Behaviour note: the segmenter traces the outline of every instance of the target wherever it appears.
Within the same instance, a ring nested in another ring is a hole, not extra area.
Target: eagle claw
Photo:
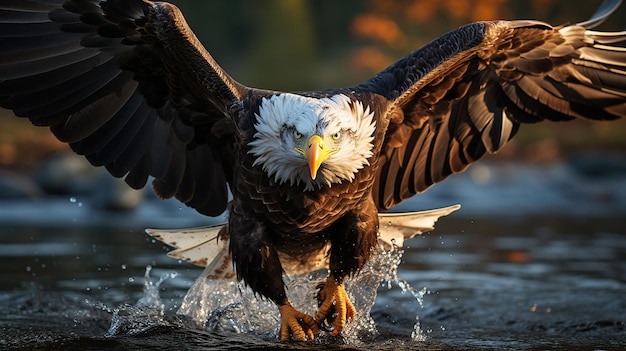
[[[290,335],[293,335],[294,339],[298,341],[306,341],[307,338],[313,340],[315,335],[319,334],[319,329],[313,317],[298,311],[288,302],[286,304],[277,306],[281,316],[280,339],[283,341],[287,341],[290,339]]]
[[[315,322],[323,326],[325,320],[329,322],[332,327],[332,331],[330,331],[330,335],[335,336],[339,334],[343,330],[348,319],[353,318],[356,311],[345,290],[344,286],[336,281],[332,274],[326,280],[326,282],[318,285],[320,289],[318,293],[319,308],[315,317]]]

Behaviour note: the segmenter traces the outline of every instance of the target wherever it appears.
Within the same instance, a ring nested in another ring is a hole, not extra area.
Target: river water
[[[166,247],[143,234],[143,227],[182,227],[211,223],[173,202],[148,201],[132,212],[109,213],[91,208],[88,201],[75,197],[5,202],[0,205],[0,339],[1,349],[48,350],[147,349],[226,350],[275,349],[279,348],[385,350],[409,349],[432,350],[626,350],[626,175],[621,173],[597,176],[582,175],[563,165],[546,166],[488,165],[452,179],[409,202],[398,210],[415,210],[461,203],[464,208],[438,222],[436,230],[407,242],[402,252],[381,252],[382,259],[348,289],[365,311],[375,301],[368,316],[360,316],[342,339],[321,335],[318,340],[301,344],[276,341],[276,310],[234,283],[193,284],[201,269],[167,257]],[[313,275],[291,282],[289,292],[305,300],[311,296],[309,286],[323,277]],[[198,308],[185,304],[195,298]],[[395,263],[401,256],[401,264],[396,268]]]

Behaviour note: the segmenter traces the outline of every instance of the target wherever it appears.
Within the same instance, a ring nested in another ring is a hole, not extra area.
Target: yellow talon
[[[315,322],[321,324],[327,317],[333,313],[333,308],[336,315],[331,322],[333,329],[330,333],[330,335],[336,336],[343,330],[347,321],[355,316],[356,311],[353,305],[349,299],[344,287],[343,284],[338,284],[333,275],[329,275],[319,293],[319,298],[321,303],[315,317]]]
[[[293,335],[294,339],[298,341],[305,341],[307,338],[313,340],[315,335],[319,334],[319,330],[316,321],[310,316],[298,311],[288,302],[284,305],[279,305],[278,308],[281,316],[280,339],[283,341],[287,341],[290,339],[290,335]]]

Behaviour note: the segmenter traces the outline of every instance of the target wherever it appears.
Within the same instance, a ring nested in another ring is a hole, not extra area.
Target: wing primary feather
[[[208,156],[208,146],[204,145],[198,145],[196,149],[192,152],[191,157],[188,161],[188,171],[192,172],[192,178],[194,182],[192,194],[186,202],[187,205],[193,208],[204,208],[210,201],[212,194],[210,184],[213,184],[213,177],[212,170],[203,165],[211,164],[204,158]]]
[[[153,160],[153,166],[151,175],[157,178],[161,178],[165,177],[167,170],[170,166],[172,158],[172,153],[167,142],[166,141],[170,132],[170,128],[169,123],[164,121],[162,118],[156,121],[154,128],[155,128],[154,138],[149,152],[152,160]]]
[[[58,121],[58,116],[67,116],[77,112],[92,103],[124,86],[132,77],[131,73],[111,69],[115,62],[96,67],[86,75],[88,79],[78,76],[56,85],[33,92],[14,96],[8,100],[6,106],[12,107],[18,115],[28,116],[32,123],[38,125],[53,125],[52,121]]]
[[[140,107],[143,102],[143,98],[139,93],[135,91],[128,101],[124,104],[120,110],[115,113],[113,117],[93,133],[85,138],[74,143],[69,143],[73,151],[81,155],[89,155],[95,153],[107,145],[112,142],[112,140],[124,127]]]
[[[0,56],[0,65],[39,60],[43,58],[61,55],[83,49],[78,42],[74,42],[74,41],[63,45],[48,47],[44,47],[21,51],[17,51],[3,52]]]
[[[128,121],[124,128],[104,147],[92,154],[85,155],[88,160],[95,166],[102,166],[113,162],[127,147],[130,142],[140,130],[140,128],[153,112],[153,110],[148,107],[143,103]]]
[[[26,12],[22,11],[15,11],[15,9],[7,8],[2,4],[0,8],[0,23],[13,24],[34,24],[50,22],[47,11],[38,12],[36,11],[30,11]]]
[[[164,177],[155,179],[153,182],[153,187],[158,196],[162,198],[170,198],[176,195],[183,177],[186,166],[187,159],[180,156],[184,154],[185,146],[181,141],[177,139],[173,132],[170,132],[168,139],[168,143],[172,152],[172,156],[170,164]]]
[[[90,135],[110,119],[128,100],[132,95],[137,87],[137,82],[129,79],[130,74],[121,72],[117,76],[101,88],[94,87],[90,89],[72,94],[72,100],[70,100],[67,107],[63,106],[61,107],[70,114],[63,125],[59,124],[52,126],[51,130],[59,140],[68,143],[79,141]],[[94,84],[100,86],[100,84]]]
[[[151,161],[150,157],[148,153],[144,153],[142,157],[132,170],[127,174],[124,180],[131,188],[138,190],[143,188],[146,184],[148,180],[149,176],[149,170],[151,167]]]
[[[592,47],[584,47],[579,49],[580,54],[579,59],[572,60],[575,63],[583,63],[583,65],[585,61],[590,61],[596,65],[601,64],[605,64],[622,68],[626,68],[626,50],[617,50],[613,49],[611,50],[600,47],[602,46],[596,45]],[[602,67],[602,69],[607,70],[607,67]]]
[[[57,34],[59,29],[59,25],[48,21],[39,23],[3,23],[0,19],[0,41],[5,38],[11,38],[15,41],[19,41],[18,38],[21,38],[27,40],[53,34]],[[14,49],[10,47],[6,47],[0,50],[1,51]]]
[[[23,0],[4,0],[0,6],[0,9],[7,10],[23,11],[32,12],[47,12],[54,9],[62,2],[61,0],[43,1],[36,1],[38,2]]]
[[[193,160],[195,156],[195,150],[191,151],[188,151],[185,157],[187,158],[184,172],[183,177],[176,195],[176,198],[183,203],[188,204],[193,197],[195,189],[194,173],[193,169],[194,165]],[[205,181],[210,182],[210,178]]]
[[[27,36],[16,36],[14,37],[0,36],[0,53],[11,56],[14,55],[21,55],[22,53],[35,52],[41,50],[76,46],[78,40],[82,36],[79,34],[74,34],[58,32],[58,33],[39,35],[33,37]]]
[[[146,152],[150,145],[154,130],[151,126],[154,125],[154,121],[158,118],[155,111],[150,112],[140,129],[145,132],[138,133],[131,139],[127,146],[112,163],[110,163],[106,166],[108,171],[115,177],[121,178],[133,169]]]
[[[97,51],[83,49],[56,56],[52,56],[34,61],[29,61],[6,65],[0,65],[0,76],[4,81],[0,83],[0,94],[5,94],[11,91],[30,91],[61,82],[86,72],[93,68],[106,62],[112,58]],[[20,78],[19,82],[11,82],[12,79]],[[33,84],[36,82],[40,84]]]

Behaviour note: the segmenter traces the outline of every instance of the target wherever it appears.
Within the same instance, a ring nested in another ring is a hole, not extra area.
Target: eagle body
[[[348,101],[342,112],[354,119],[352,105],[375,101],[375,96],[350,96],[347,91],[338,90],[312,96],[295,94],[271,95],[244,103],[245,108],[241,111],[243,121],[238,126],[240,148],[237,153],[239,166],[234,174],[233,200],[229,212],[230,249],[238,276],[243,279],[256,291],[280,304],[284,302],[285,294],[282,282],[272,278],[281,272],[271,272],[267,275],[259,274],[257,269],[247,269],[262,266],[282,267],[277,252],[305,262],[308,255],[315,255],[330,242],[330,271],[339,279],[357,272],[367,260],[376,242],[378,226],[378,210],[371,196],[371,188],[375,179],[378,156],[387,125],[382,118],[374,122],[372,140],[376,140],[369,151],[367,161],[353,176],[352,180],[329,184],[326,179],[318,178],[318,183],[281,181],[264,170],[253,150],[253,145],[259,132],[257,128],[260,109],[263,103],[273,98],[284,100],[294,99],[314,103],[323,99],[339,98]],[[304,174],[308,172],[307,164],[302,163]],[[374,115],[383,111],[369,111]],[[262,251],[261,255],[249,254]],[[250,232],[258,234],[251,237]],[[373,104],[379,107],[383,104]]]
[[[332,335],[338,335],[355,311],[342,285],[345,277],[358,273],[368,259],[379,235],[379,213],[387,210],[505,146],[523,124],[577,119],[612,120],[626,116],[626,50],[619,43],[626,41],[626,32],[593,31],[622,3],[618,0],[605,0],[589,20],[564,27],[532,20],[475,22],[458,28],[411,52],[365,82],[346,88],[291,93],[245,87],[227,74],[200,43],[178,9],[169,3],[144,0],[0,0],[0,105],[38,126],[48,126],[54,135],[95,166],[102,166],[137,190],[151,181],[155,193],[162,198],[175,198],[203,214],[214,217],[229,210],[228,225],[217,229],[217,237],[228,244],[228,252],[220,251],[221,258],[231,258],[237,275],[258,294],[275,302],[281,315],[280,338],[303,340],[314,337],[324,321],[331,317]],[[319,253],[327,255],[329,275],[318,293],[320,306],[314,317],[295,310],[286,296],[282,276],[288,261],[290,272],[320,262]],[[225,260],[213,261],[224,272]]]

